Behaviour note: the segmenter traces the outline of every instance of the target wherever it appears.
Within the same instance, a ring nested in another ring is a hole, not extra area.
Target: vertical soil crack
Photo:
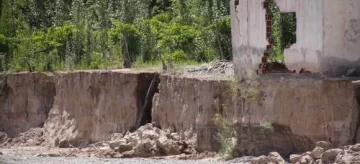
[[[135,125],[130,131],[132,132],[139,128],[140,127],[148,123],[151,123],[152,119],[152,100],[156,92],[157,94],[158,92],[158,86],[160,82],[159,75],[160,74],[154,74],[152,79],[149,85],[146,86],[148,87],[143,89],[147,89],[142,92],[142,93],[139,92],[137,93],[142,95],[136,95],[139,97],[137,98],[139,102],[139,98],[142,105],[140,105],[138,106],[138,110],[137,117]]]

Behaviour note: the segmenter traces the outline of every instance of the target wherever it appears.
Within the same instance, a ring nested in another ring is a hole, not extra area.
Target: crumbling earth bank
[[[245,85],[237,86],[233,82],[172,76],[160,76],[159,94],[155,95],[153,110],[153,121],[162,127],[175,129],[179,132],[191,131],[197,134],[198,150],[219,150],[219,145],[215,137],[217,129],[213,122],[215,114],[220,113],[232,123],[237,131],[238,138],[237,154],[242,155],[263,155],[275,150],[286,156],[293,152],[303,152],[311,149],[316,141],[325,140],[331,141],[336,146],[355,143],[358,126],[358,87],[353,85],[351,80],[337,79],[324,79],[316,76],[277,74],[272,75],[265,75],[249,81]]]
[[[153,99],[152,104],[145,101],[152,83],[157,74],[124,71],[95,71],[59,72],[51,74],[35,73],[26,73],[12,74],[2,77],[0,100],[0,123],[1,131],[7,132],[10,139],[16,136],[27,136],[19,134],[32,128],[43,127],[43,141],[39,145],[48,145],[54,147],[85,147],[92,143],[111,141],[111,150],[130,156],[168,155],[182,153],[213,151],[219,150],[219,142],[215,137],[218,129],[213,122],[215,114],[221,114],[234,125],[237,132],[238,142],[236,148],[236,155],[263,155],[276,150],[281,156],[287,156],[296,152],[304,152],[312,149],[317,141],[324,140],[331,141],[334,146],[353,144],[357,141],[358,122],[359,118],[358,103],[358,87],[352,84],[351,80],[341,79],[326,79],[303,75],[288,75],[284,74],[266,75],[251,80],[240,86],[228,79],[213,80],[207,76],[206,78],[163,75],[159,77],[160,83]],[[155,122],[152,130],[139,133],[135,128],[140,119],[143,126],[150,122]],[[145,119],[141,117],[140,111],[148,111],[149,103],[152,110]],[[156,136],[144,139],[140,136],[149,134]],[[176,133],[179,138],[171,135]],[[147,152],[140,152],[145,148]],[[161,142],[167,145],[162,146]]]
[[[150,84],[155,74],[153,73],[134,73],[122,72],[100,71],[93,71],[89,72],[60,73],[55,75],[57,92],[54,104],[44,125],[47,143],[56,147],[60,144],[64,147],[68,145],[77,146],[85,146],[91,143],[109,140],[113,133],[124,133],[134,127],[139,115],[138,111],[143,107],[144,100]]]
[[[49,112],[52,107],[56,93],[55,85],[53,81],[53,76],[40,73],[19,73],[15,74],[1,75],[0,78],[0,131],[3,131],[7,133],[8,137],[14,137],[21,133],[26,131],[34,127],[43,126],[44,122],[47,120]]]

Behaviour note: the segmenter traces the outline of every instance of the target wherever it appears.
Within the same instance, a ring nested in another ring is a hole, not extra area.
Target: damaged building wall
[[[232,42],[234,56],[233,58],[235,65],[234,69],[237,74],[241,77],[248,77],[253,75],[255,70],[259,69],[259,66],[261,62],[261,59],[264,54],[265,49],[268,42],[266,39],[266,33],[265,10],[262,4],[264,0],[232,0],[230,5],[231,7],[231,20]]]
[[[323,25],[324,13],[324,9],[323,0],[276,0],[281,12],[296,12],[297,24],[297,29],[296,31],[297,39],[296,43],[289,48],[284,50],[284,60],[287,67],[291,70],[295,70],[298,72],[302,69],[312,72],[319,72],[319,62],[321,57],[323,53],[323,39],[324,29]]]
[[[335,76],[341,76],[347,73],[348,70],[355,68],[357,73],[355,75],[360,76],[360,0],[325,0],[324,3],[324,54],[321,60],[320,65],[320,71],[326,75]]]
[[[334,0],[275,0],[281,12],[295,12],[297,20],[297,41],[290,48],[285,49],[284,56],[285,64],[289,70],[295,70],[298,72],[302,69],[315,73],[320,73],[327,76],[336,77],[346,75],[349,69],[356,68],[356,72],[360,72],[360,9],[360,1],[356,0],[344,0],[340,1]],[[233,49],[235,69],[236,74],[241,78],[247,78],[252,74],[259,70],[259,66],[264,50],[268,44],[266,40],[266,31],[265,10],[263,4],[264,0],[231,0],[231,20]]]

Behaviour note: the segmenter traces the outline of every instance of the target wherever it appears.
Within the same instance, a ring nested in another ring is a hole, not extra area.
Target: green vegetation
[[[261,123],[260,125],[260,129],[263,134],[268,134],[274,132],[274,128],[272,124],[270,123]]]
[[[228,0],[103,0],[0,0],[0,71],[44,71],[82,69],[114,68],[131,67],[135,65],[145,65],[153,63],[161,63],[161,58],[168,63],[189,63],[205,62],[217,59],[232,59],[230,23],[229,13],[230,9]]]
[[[219,153],[224,160],[228,160],[233,158],[234,157],[235,149],[237,145],[238,138],[236,130],[233,124],[224,118],[220,114],[216,114],[214,120],[214,122],[218,129],[217,138],[220,143],[221,148]]]
[[[289,46],[295,43],[296,43],[296,14],[294,13],[281,13],[279,8],[274,0],[271,0],[269,5],[271,13],[272,13],[272,37],[274,38],[275,42],[274,48],[271,55],[270,60],[272,62],[284,63],[284,49],[289,48]]]

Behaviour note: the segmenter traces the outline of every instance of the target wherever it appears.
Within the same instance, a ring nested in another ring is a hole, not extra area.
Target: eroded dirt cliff
[[[198,136],[198,150],[218,150],[219,146],[215,136],[217,131],[213,121],[215,114],[220,113],[233,123],[238,132],[238,143],[237,150],[240,155],[263,155],[275,150],[286,156],[293,152],[303,152],[311,149],[316,141],[325,140],[332,142],[336,146],[356,143],[356,134],[358,126],[359,115],[357,95],[358,87],[352,84],[351,80],[325,79],[316,76],[279,74],[277,75],[265,75],[241,85],[229,81],[189,78],[165,75],[160,77],[159,93],[154,97],[153,121],[163,128],[170,128],[185,132],[191,131]]]
[[[153,73],[142,73],[124,70],[118,71],[87,71],[44,73],[16,73],[1,76],[0,112],[0,130],[8,134],[8,138],[12,138],[32,128],[42,128],[44,143],[36,143],[36,145],[44,144],[54,147],[85,147],[92,143],[110,140],[115,135],[123,136],[127,131],[134,131],[141,125],[152,122],[157,127],[179,134],[182,139],[192,139],[196,151],[218,151],[219,143],[215,136],[218,130],[214,123],[214,115],[220,114],[232,123],[237,132],[238,136],[236,151],[239,155],[263,155],[276,150],[283,156],[287,156],[293,153],[311,150],[316,142],[322,140],[329,141],[335,146],[357,143],[359,123],[359,87],[351,83],[353,79],[324,79],[316,76],[283,74],[265,75],[238,85],[237,82],[224,78],[203,78],[195,76],[176,76]],[[25,133],[19,136],[29,136]]]

